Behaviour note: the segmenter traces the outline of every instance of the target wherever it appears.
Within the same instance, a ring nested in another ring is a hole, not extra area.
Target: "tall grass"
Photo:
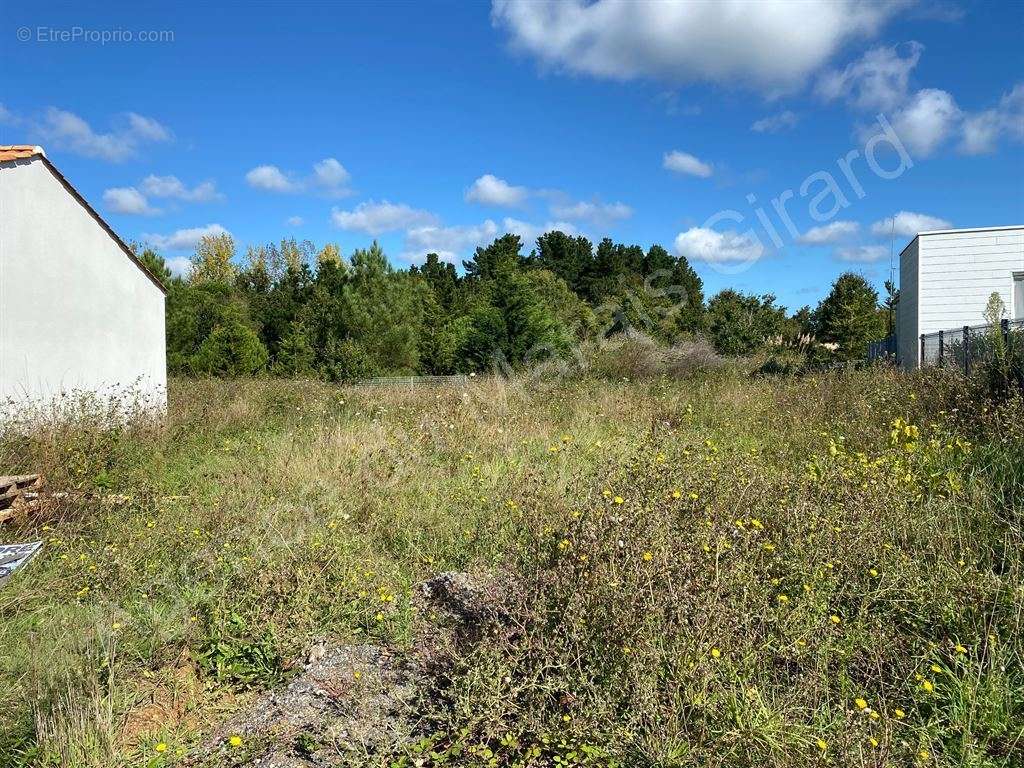
[[[43,554],[0,592],[0,676],[11,704],[0,711],[0,763],[16,765],[174,765],[214,725],[260,690],[278,684],[312,638],[386,644],[420,663],[417,741],[351,764],[704,766],[877,765],[1007,766],[1018,764],[1024,725],[1022,518],[1024,431],[1020,401],[990,407],[965,399],[957,380],[873,371],[821,374],[797,380],[751,379],[731,366],[674,381],[658,374],[532,385],[486,379],[455,389],[357,390],[303,381],[173,381],[168,422],[60,419],[31,434],[0,434],[0,466],[6,471],[42,471],[64,496],[50,500],[39,516],[2,530],[6,539],[44,538]],[[414,585],[445,569],[469,571],[497,585],[506,618],[473,631],[441,623],[418,605]]]

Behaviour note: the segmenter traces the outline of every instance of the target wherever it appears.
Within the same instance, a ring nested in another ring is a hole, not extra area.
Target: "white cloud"
[[[1011,91],[1002,97],[997,107],[965,117],[962,128],[961,152],[972,155],[988,153],[994,151],[1000,138],[1005,136],[1018,141],[1024,140],[1024,83],[1016,85]]]
[[[851,221],[836,221],[828,224],[812,228],[796,238],[797,242],[805,244],[816,245],[834,243],[852,235],[859,231],[859,223]]]
[[[348,186],[351,176],[345,167],[335,158],[326,158],[314,164],[313,183],[328,194],[334,196],[343,196],[351,193]]]
[[[595,200],[593,201],[579,201],[553,202],[550,207],[553,216],[570,221],[585,220],[599,226],[606,226],[612,223],[630,218],[634,210],[623,202],[605,203]]]
[[[944,90],[933,88],[922,89],[910,94],[908,88],[910,75],[920,60],[923,46],[915,42],[909,42],[902,57],[896,47],[881,47],[870,50],[860,59],[841,70],[830,71],[819,78],[816,88],[817,93],[827,100],[842,98],[860,110],[884,110],[890,112],[893,126],[902,141],[913,154],[922,157],[930,155],[950,139],[959,136],[959,151],[971,155],[993,152],[1001,139],[1024,140],[1024,83],[1019,83],[992,108],[974,113],[963,113],[952,94]]]
[[[676,150],[666,153],[663,157],[663,167],[674,172],[691,175],[703,178],[710,177],[713,171],[712,166],[687,153]]]
[[[147,117],[130,111],[127,115],[130,133],[142,140],[154,142],[166,142],[172,140],[172,134],[168,129],[153,118]]]
[[[276,165],[261,165],[250,170],[245,177],[247,183],[252,187],[261,190],[282,193],[292,193],[297,192],[302,188],[301,184],[287,177]]]
[[[276,193],[296,193],[311,190],[317,190],[330,197],[341,197],[352,193],[348,186],[352,176],[336,158],[326,158],[313,164],[313,173],[306,178],[300,178],[291,173],[284,171],[275,165],[261,165],[250,170],[245,177],[248,184],[253,188]]]
[[[883,245],[876,245],[872,244],[837,248],[834,253],[836,257],[843,261],[858,262],[873,262],[884,258],[890,254],[890,247]]]
[[[99,134],[82,118],[74,113],[49,106],[40,118],[28,122],[29,130],[40,137],[43,142],[80,155],[116,162],[122,161],[137,154],[140,144],[166,142],[172,140],[172,133],[155,119],[130,112],[115,121],[116,127],[111,131]]]
[[[506,181],[491,174],[485,174],[477,179],[466,191],[464,197],[465,201],[487,205],[507,207],[515,207],[521,205],[529,195],[529,191],[526,187],[511,185]]]
[[[507,217],[502,222],[504,231],[519,236],[526,248],[530,248],[539,236],[551,231],[560,231],[570,236],[576,237],[580,232],[576,226],[567,221],[552,221],[542,225],[537,225]]]
[[[165,258],[165,263],[167,267],[173,275],[186,278],[191,271],[193,266],[190,257],[179,256],[177,257]]]
[[[288,226],[296,227],[304,225],[304,220],[301,216],[295,215],[290,217],[285,221]]]
[[[478,225],[464,225],[448,227],[437,225],[431,225],[412,228],[405,233],[405,258],[411,262],[431,252],[437,253],[442,259],[455,263],[460,256],[466,255],[470,249],[490,243],[498,234],[498,225],[489,219]]]
[[[732,231],[721,232],[703,227],[694,227],[677,235],[674,242],[675,253],[688,259],[713,263],[745,262],[755,260],[761,256],[764,250],[762,244],[753,236]]]
[[[909,74],[917,65],[924,47],[919,43],[912,41],[907,44],[907,57],[901,57],[897,47],[880,47],[869,50],[858,60],[850,64],[843,70],[832,70],[821,76],[816,85],[816,92],[825,100],[833,100],[841,97],[859,109],[870,110],[892,110],[907,98]]]
[[[157,176],[152,174],[143,179],[140,185],[144,193],[153,197],[170,198],[188,202],[209,202],[222,199],[223,195],[218,192],[213,181],[204,181],[190,189],[175,176]]]
[[[785,110],[779,113],[767,116],[754,122],[751,126],[752,131],[764,133],[776,133],[791,129],[796,126],[799,121],[799,117],[793,112],[789,110]]]
[[[812,14],[803,3],[775,0],[752,3],[742,0],[637,2],[630,0],[493,0],[491,23],[508,31],[514,48],[536,56],[544,65],[568,71],[619,80],[652,77],[673,82],[712,81],[728,85],[749,84],[775,93],[794,88],[822,65],[848,40],[873,35],[900,5],[896,3],[875,3],[858,0],[835,0],[815,6]]]
[[[378,235],[389,231],[419,227],[429,227],[437,222],[437,216],[427,211],[413,208],[404,204],[393,204],[386,200],[379,202],[371,200],[363,202],[350,211],[345,211],[334,208],[331,213],[332,222],[341,229],[360,231],[372,235]]]
[[[103,198],[105,207],[115,213],[130,215],[153,215],[160,214],[159,210],[150,206],[146,197],[134,187],[123,187],[121,188],[111,188],[104,191]]]
[[[893,117],[892,124],[898,136],[912,154],[922,157],[932,154],[943,142],[957,131],[962,117],[961,112],[954,99],[948,92],[937,89],[925,89],[917,92]]]
[[[221,224],[210,224],[203,227],[180,229],[168,235],[154,234],[143,234],[142,239],[160,250],[171,250],[180,251],[193,249],[202,237],[209,235],[231,234]]]
[[[904,237],[913,237],[920,232],[949,229],[953,226],[950,221],[937,217],[920,213],[900,211],[893,217],[884,219],[873,223],[871,229],[872,233],[878,236],[888,236],[892,234]]]

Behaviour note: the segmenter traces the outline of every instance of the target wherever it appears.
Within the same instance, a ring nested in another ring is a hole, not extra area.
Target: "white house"
[[[896,319],[897,359],[903,368],[911,369],[920,365],[920,336],[941,331],[952,331],[984,323],[983,314],[992,292],[1000,294],[1012,318],[1024,320],[1024,225],[921,232],[905,247],[900,256],[900,288]]]
[[[91,392],[106,398],[124,395],[137,396],[147,408],[166,408],[165,290],[159,280],[148,271],[127,246],[46,157],[41,146],[0,146],[0,413],[29,404],[45,404],[63,393]]]

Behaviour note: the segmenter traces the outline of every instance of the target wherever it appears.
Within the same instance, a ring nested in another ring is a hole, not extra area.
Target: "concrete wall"
[[[928,233],[919,236],[919,334],[961,328],[965,325],[976,325],[984,322],[983,314],[990,295],[994,292],[999,293],[1011,317],[1014,308],[1013,275],[1024,271],[1024,227]]]
[[[164,294],[39,158],[0,164],[0,402],[46,402],[64,392],[85,390],[109,397],[131,394],[136,388],[148,407],[166,408],[166,366]]]
[[[916,237],[902,252],[900,258],[900,287],[896,327],[897,331],[897,361],[905,370],[915,368],[919,364],[920,346],[918,341],[919,333],[917,329],[918,317],[918,241]]]

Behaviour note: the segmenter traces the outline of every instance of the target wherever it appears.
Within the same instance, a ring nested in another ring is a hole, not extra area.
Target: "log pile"
[[[0,476],[0,524],[18,515],[24,514],[38,507],[40,491],[43,485],[42,477],[38,474],[28,474],[24,475]]]

